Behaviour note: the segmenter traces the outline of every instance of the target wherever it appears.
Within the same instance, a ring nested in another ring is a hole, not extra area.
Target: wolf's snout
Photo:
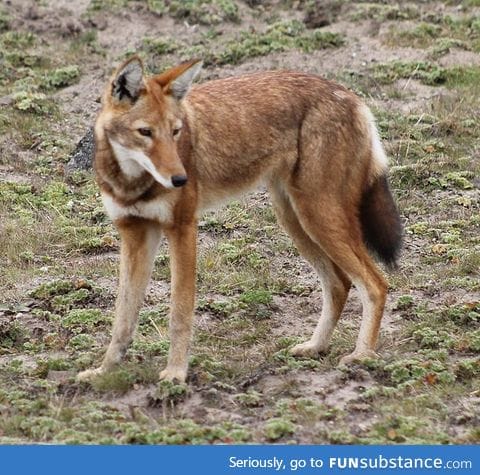
[[[187,180],[187,176],[183,175],[174,175],[176,176],[172,176],[171,180],[174,187],[180,187],[186,184]]]

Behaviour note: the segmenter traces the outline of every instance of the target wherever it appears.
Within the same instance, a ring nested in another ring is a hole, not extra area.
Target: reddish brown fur
[[[298,355],[313,354],[326,350],[332,332],[342,310],[352,283],[358,287],[363,302],[364,314],[356,349],[344,362],[374,355],[388,285],[368,254],[363,239],[363,224],[359,216],[363,197],[386,171],[381,157],[374,156],[372,125],[362,104],[355,95],[341,86],[318,77],[296,72],[270,72],[212,81],[193,87],[183,102],[174,98],[173,90],[196,63],[190,62],[143,81],[134,101],[116,101],[111,87],[107,88],[96,127],[97,149],[95,167],[102,194],[107,197],[112,217],[126,215],[115,222],[125,240],[151,258],[159,239],[157,231],[146,245],[145,228],[164,229],[171,250],[172,272],[171,345],[168,365],[161,378],[185,380],[195,292],[196,227],[199,212],[230,196],[247,191],[262,181],[268,186],[279,220],[292,237],[299,250],[318,272],[322,280],[324,305],[319,323],[311,340],[292,349]],[[111,140],[120,142],[127,150],[137,150],[151,161],[163,178],[184,172],[188,178],[187,185],[179,189],[167,189],[145,171],[139,176],[126,176],[112,148]],[[116,348],[130,341],[138,310],[126,312],[119,297],[117,321],[127,320],[130,333],[119,344],[116,330],[102,367],[94,372],[84,373],[85,378],[108,369],[121,358]],[[138,136],[135,123],[147,123],[153,134],[150,141]],[[146,283],[142,276],[140,285],[135,284],[136,277],[132,275],[131,285],[139,289],[132,297],[137,303]],[[172,138],[173,123],[183,121],[181,138]],[[128,252],[122,252],[122,259],[133,259]],[[126,69],[122,64],[112,81]],[[152,210],[158,205],[161,212],[158,218]],[[378,215],[373,222],[382,223],[382,217]],[[396,208],[387,210],[395,218]],[[151,263],[144,262],[147,274]],[[135,266],[134,261],[122,267]]]

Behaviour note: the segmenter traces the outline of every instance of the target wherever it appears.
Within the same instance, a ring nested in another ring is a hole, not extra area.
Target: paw
[[[368,359],[378,359],[379,355],[375,351],[371,350],[365,350],[359,351],[355,350],[354,352],[341,358],[339,364],[341,366],[346,366],[356,362],[361,362]]]
[[[160,372],[160,380],[166,381],[170,381],[176,383],[184,383],[186,379],[187,374],[187,370],[183,368],[173,367],[168,367],[164,369],[164,370]]]
[[[323,348],[319,348],[318,345],[313,344],[311,341],[308,341],[303,343],[296,345],[289,350],[290,354],[294,356],[301,357],[306,357],[311,358],[315,357],[319,355],[319,353],[323,352]]]
[[[76,379],[77,382],[90,382],[92,381],[99,376],[100,376],[106,373],[107,371],[106,369],[102,367],[97,367],[99,368],[84,370],[77,374]]]

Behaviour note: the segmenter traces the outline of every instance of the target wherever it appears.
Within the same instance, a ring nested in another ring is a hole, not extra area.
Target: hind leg
[[[326,258],[323,261],[324,265],[320,271],[318,266],[314,266],[321,279],[322,285],[322,311],[315,329],[310,339],[291,348],[290,353],[295,356],[313,356],[327,351],[333,331],[339,319],[347,298],[351,283],[337,267]]]
[[[323,196],[317,200],[314,193],[304,194],[296,190],[292,190],[291,197],[294,210],[302,227],[313,242],[320,246],[338,268],[348,277],[358,290],[361,298],[363,309],[362,321],[355,349],[352,354],[342,358],[341,363],[348,363],[352,361],[376,356],[375,349],[377,341],[386,298],[387,284],[368,253],[362,240],[360,225],[355,214],[349,216],[344,208],[336,203],[328,201],[328,197]]]
[[[280,187],[272,187],[270,191],[275,210],[279,221],[291,237],[299,251],[316,270],[322,282],[322,295],[323,301],[321,315],[311,339],[294,347],[289,351],[296,356],[314,356],[327,350],[332,334],[340,316],[347,298],[351,283],[347,276],[331,260],[323,251],[305,232],[299,222],[288,197]]]

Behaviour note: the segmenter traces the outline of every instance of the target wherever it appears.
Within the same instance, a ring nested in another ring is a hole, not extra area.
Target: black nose
[[[174,187],[180,187],[186,184],[187,180],[187,177],[184,175],[174,175],[176,176],[172,176],[171,180]]]

